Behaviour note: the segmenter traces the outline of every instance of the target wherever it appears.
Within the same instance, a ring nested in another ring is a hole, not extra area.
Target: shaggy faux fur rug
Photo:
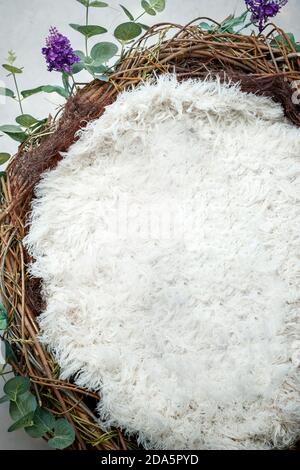
[[[42,277],[47,308],[40,317],[42,339],[53,351],[60,365],[63,379],[75,375],[77,384],[100,391],[99,412],[101,427],[120,426],[130,434],[136,434],[147,448],[186,449],[263,449],[288,446],[300,435],[300,323],[299,319],[300,165],[300,131],[285,121],[281,107],[267,98],[242,93],[237,87],[210,81],[189,81],[179,84],[170,76],[122,94],[101,118],[90,124],[54,170],[45,174],[36,191],[30,231],[25,243],[36,260],[31,269],[32,275]]]

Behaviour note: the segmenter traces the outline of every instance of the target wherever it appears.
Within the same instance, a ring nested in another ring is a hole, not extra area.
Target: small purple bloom
[[[252,14],[252,19],[251,17],[253,23],[257,24],[260,32],[262,31],[269,18],[274,17],[278,14],[281,8],[282,7],[287,4],[288,0],[245,0],[246,5],[248,9]]]
[[[70,42],[68,38],[61,34],[55,27],[51,27],[49,31],[49,35],[46,40],[46,46],[42,50],[42,54],[45,56],[49,71],[54,71],[70,73],[71,71],[71,66],[76,63],[80,62],[80,58],[75,54]]]

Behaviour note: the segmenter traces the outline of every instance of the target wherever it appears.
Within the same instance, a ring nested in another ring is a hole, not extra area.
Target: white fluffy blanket
[[[169,77],[122,94],[99,119],[89,125],[55,170],[45,174],[36,191],[30,231],[25,243],[36,260],[31,269],[32,275],[42,277],[47,308],[40,318],[43,340],[53,351],[60,365],[63,379],[75,375],[77,384],[100,391],[99,414],[101,427],[120,426],[132,435],[136,433],[147,448],[190,449],[262,449],[286,446],[300,436],[300,322],[299,318],[300,188],[300,131],[285,121],[281,108],[269,99],[242,93],[237,87],[211,82],[187,81],[181,84]]]

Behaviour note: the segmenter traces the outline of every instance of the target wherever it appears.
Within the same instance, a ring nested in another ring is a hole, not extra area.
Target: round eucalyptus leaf
[[[99,64],[100,65],[94,64],[92,64],[86,67],[86,68],[90,73],[95,74],[102,74],[106,72],[108,68],[103,65]]]
[[[164,0],[150,0],[150,4],[152,8],[154,8],[157,12],[161,12],[165,9],[166,1]]]
[[[27,128],[28,128],[37,123],[38,121],[37,119],[32,116],[28,114],[25,114],[21,115],[16,118],[16,122],[21,126]]]
[[[85,59],[85,55],[83,51],[79,50],[75,50],[74,53],[74,54],[80,58],[80,60],[84,60]]]
[[[20,126],[12,125],[3,125],[1,126],[0,127],[0,131],[6,133],[22,133],[23,131],[21,127]]]
[[[13,91],[7,88],[1,87],[0,88],[0,95],[5,96],[7,96],[13,98],[15,97],[15,95]]]
[[[90,54],[94,62],[98,64],[102,64],[106,62],[116,55],[118,51],[118,47],[113,43],[109,42],[101,42],[96,44],[95,44],[92,49]]]
[[[23,394],[18,396],[17,397],[15,401],[11,401],[9,409],[12,420],[17,421],[23,417],[26,416],[30,413],[35,411],[37,407],[37,402],[35,396],[30,392],[28,391]]]
[[[146,12],[147,13],[150,15],[154,16],[156,15],[156,11],[152,8],[148,2],[149,1],[143,0],[141,2],[141,4],[142,6]]]
[[[25,132],[19,133],[12,133],[6,132],[6,135],[12,139],[20,143],[23,143],[28,137],[28,136]]]
[[[4,126],[0,126],[0,132],[2,132],[14,140],[18,142],[23,142],[27,139],[27,135],[26,134],[20,126],[12,125],[2,125]]]
[[[45,433],[52,433],[55,426],[55,418],[50,412],[46,410],[38,407],[35,411],[33,419],[33,426],[29,427],[25,429],[30,436],[34,438],[38,438],[42,437]]]
[[[140,25],[136,23],[132,22],[126,22],[121,24],[116,28],[114,32],[114,36],[119,40],[125,42],[129,41],[137,37],[142,33],[142,29]]]
[[[54,436],[48,441],[48,445],[52,448],[59,449],[64,449],[70,446],[74,442],[75,438],[75,432],[73,427],[69,423],[66,419],[58,419],[55,423],[54,432]]]
[[[28,377],[17,376],[7,381],[9,382],[6,382],[3,388],[4,392],[12,401],[16,401],[17,398],[21,395],[30,390],[30,381]]]
[[[72,65],[71,70],[73,75],[78,73],[82,71],[84,68],[84,64],[83,62],[80,62],[76,63]]]
[[[76,74],[82,71],[85,67],[84,61],[85,59],[85,55],[82,51],[78,50],[74,51],[75,55],[80,58],[80,62],[72,64],[72,74]]]
[[[8,432],[12,432],[16,430],[30,426],[33,424],[33,420],[34,412],[32,412],[25,416],[24,416],[16,422],[11,426],[9,427]]]
[[[90,38],[96,35],[102,34],[107,32],[107,30],[103,27],[96,25],[86,25],[70,24],[70,28],[71,26],[74,30],[79,32],[85,36],[85,37]]]
[[[22,94],[23,98],[27,98],[35,94],[42,92],[48,93],[52,93],[54,92],[67,99],[68,95],[63,87],[50,85],[43,85],[38,87],[31,89],[21,91],[21,96]]]

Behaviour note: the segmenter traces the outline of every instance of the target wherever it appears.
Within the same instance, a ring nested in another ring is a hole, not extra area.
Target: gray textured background
[[[74,49],[83,49],[82,36],[69,28],[68,22],[84,24],[84,7],[74,0],[0,0],[0,64],[5,61],[8,49],[12,49],[18,54],[18,65],[24,66],[24,73],[19,79],[21,89],[31,88],[44,84],[60,84],[59,74],[47,72],[40,50],[43,45],[49,26],[57,26],[60,31],[70,37]],[[153,24],[157,21],[169,21],[183,24],[199,16],[208,16],[217,20],[222,20],[231,13],[241,13],[245,10],[243,0],[167,0],[167,9],[156,18],[147,16],[143,21],[148,24]],[[0,405],[0,449],[44,449],[48,447],[42,441],[30,439],[23,431],[8,434],[6,430],[10,424],[7,405]],[[114,26],[127,19],[118,7],[118,0],[106,0],[110,8],[93,9],[91,13],[92,23],[104,25],[110,32],[98,38],[94,41],[110,40]],[[54,112],[59,100],[53,95],[38,95],[27,100],[24,104],[24,111],[40,118]],[[289,0],[289,4],[284,9],[276,21],[278,25],[295,34],[296,38],[300,41],[300,17],[299,12],[300,0]],[[15,116],[19,114],[17,105],[11,100],[4,103],[0,101],[0,124],[6,124],[13,123]],[[0,141],[1,145],[0,151],[15,152],[15,143],[4,136]],[[141,10],[139,0],[120,0],[125,5],[134,13],[138,14]],[[0,69],[0,86],[13,87],[10,79],[6,78],[5,71]],[[0,397],[2,384],[0,381]]]

